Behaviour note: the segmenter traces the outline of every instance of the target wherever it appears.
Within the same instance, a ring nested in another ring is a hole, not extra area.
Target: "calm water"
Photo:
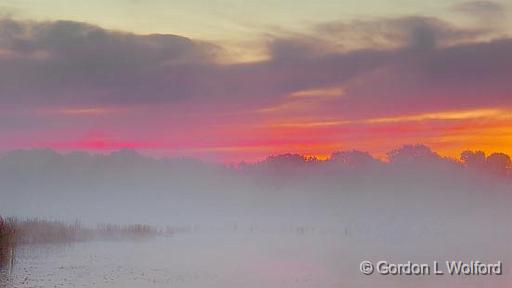
[[[285,241],[278,235],[253,235],[215,234],[211,235],[199,234],[190,234],[144,241],[108,242],[90,242],[61,246],[54,245],[25,247],[18,254],[17,263],[8,283],[5,287],[117,287],[121,288],[138,287],[327,287],[335,285],[335,269],[329,269],[327,265],[331,256],[330,245],[318,245],[318,241],[329,242],[329,237],[313,236],[293,237],[295,241]]]
[[[318,232],[309,234],[279,233],[197,233],[164,237],[146,241],[106,242],[90,242],[67,245],[54,245],[25,247],[19,251],[16,266],[8,277],[4,274],[0,286],[8,288],[39,287],[106,287],[110,288],[173,287],[200,288],[204,287],[233,288],[268,287],[272,288],[299,287],[385,287],[481,287],[510,287],[510,274],[497,278],[458,278],[410,277],[388,278],[376,276],[369,277],[360,275],[359,264],[362,257],[367,257],[359,244],[338,233],[324,233]]]

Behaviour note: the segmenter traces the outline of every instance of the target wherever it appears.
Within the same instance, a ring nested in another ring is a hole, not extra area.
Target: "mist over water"
[[[57,245],[23,246],[19,252],[9,287],[202,287],[411,287],[510,287],[512,272],[510,209],[512,202],[512,180],[508,164],[489,157],[478,162],[478,154],[467,154],[464,163],[442,158],[423,146],[411,146],[390,153],[390,162],[382,162],[360,152],[337,153],[330,161],[307,160],[296,155],[272,157],[260,163],[241,165],[235,168],[184,159],[153,159],[125,150],[106,155],[91,155],[84,153],[60,154],[47,150],[13,152],[0,159],[0,214],[24,218],[39,217],[72,223],[77,219],[86,226],[101,223],[128,224],[141,223],[164,227],[188,227],[187,232],[145,241],[97,241],[71,244],[64,247]],[[378,261],[428,263],[455,260],[490,262],[504,261],[503,276],[438,277],[434,276],[415,276],[387,277],[379,275],[365,276],[358,269],[362,260]]]

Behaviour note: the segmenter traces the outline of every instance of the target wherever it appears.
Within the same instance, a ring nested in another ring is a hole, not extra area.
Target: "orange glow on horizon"
[[[220,122],[213,121],[197,122],[195,115],[181,125],[166,126],[166,122],[156,123],[134,122],[141,128],[148,128],[143,135],[129,127],[122,131],[113,126],[107,128],[97,124],[95,116],[121,111],[122,108],[78,108],[72,109],[52,110],[59,115],[81,119],[83,115],[92,120],[91,127],[95,129],[86,134],[72,129],[52,134],[53,141],[42,139],[35,144],[30,138],[26,145],[20,140],[16,141],[18,147],[47,147],[59,150],[111,151],[126,148],[138,150],[161,156],[178,156],[191,157],[227,163],[260,161],[271,155],[292,153],[325,160],[333,153],[338,151],[357,150],[367,152],[377,159],[386,160],[388,152],[407,144],[425,144],[441,155],[457,159],[464,150],[480,150],[486,153],[501,152],[512,155],[512,111],[504,108],[485,108],[412,114],[360,119],[341,119],[325,115],[301,117],[278,114],[262,116],[256,113],[239,122],[233,120],[240,119],[241,115],[229,114]],[[135,111],[130,113],[117,114],[130,119]],[[173,122],[178,118],[179,114],[170,116]]]

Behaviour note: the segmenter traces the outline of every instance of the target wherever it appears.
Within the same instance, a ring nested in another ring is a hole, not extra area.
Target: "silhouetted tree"
[[[512,162],[510,156],[506,154],[502,153],[494,153],[490,155],[489,155],[486,160],[486,165],[488,169],[492,172],[500,175],[504,175],[508,173],[512,167]]]
[[[434,160],[439,160],[442,158],[434,152],[427,146],[418,144],[419,145],[406,145],[398,149],[393,150],[387,153],[388,158],[391,163],[407,163],[423,161],[427,162]]]
[[[344,164],[351,167],[356,167],[378,163],[379,161],[371,156],[368,152],[364,152],[355,150],[351,151],[344,151],[336,152],[331,155],[331,160]]]
[[[486,163],[486,157],[484,152],[480,151],[465,151],[461,153],[460,160],[463,162],[464,166],[471,168],[484,168]]]

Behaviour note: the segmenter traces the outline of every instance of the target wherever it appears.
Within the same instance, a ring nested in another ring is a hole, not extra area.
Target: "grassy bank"
[[[14,263],[16,247],[25,245],[48,244],[61,244],[99,240],[113,241],[134,240],[142,240],[151,238],[161,234],[155,227],[147,225],[117,225],[105,224],[99,225],[93,228],[89,227],[84,227],[77,222],[72,224],[35,218],[22,220],[13,218],[2,218],[0,215],[0,270],[11,269]]]

